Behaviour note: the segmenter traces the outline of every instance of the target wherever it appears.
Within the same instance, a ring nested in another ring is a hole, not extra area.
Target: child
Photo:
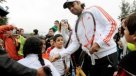
[[[67,57],[59,59],[54,62],[52,62],[55,67],[61,75],[62,76],[67,73],[68,69],[68,67],[70,64],[70,59],[69,61]],[[54,55],[55,55],[64,50],[66,48],[63,47],[64,41],[63,40],[63,36],[60,34],[56,34],[53,39],[55,44],[54,50],[53,48],[50,53],[50,58]]]
[[[47,48],[47,51],[46,51],[42,54],[43,58],[49,59],[49,55],[51,50],[54,48],[54,44],[53,37],[51,37],[50,40],[50,44],[51,46]]]
[[[136,60],[135,62],[136,58],[136,51],[133,51],[129,53],[120,61],[119,66],[119,70],[117,76],[136,76]],[[130,15],[125,19],[124,26],[125,32],[124,30],[125,37],[127,41],[128,42],[134,44],[136,48],[136,13],[134,13]]]
[[[44,71],[45,69],[46,76],[60,76],[60,75],[53,65],[52,66],[51,62],[46,59],[43,59],[42,56],[42,46],[43,46],[42,42],[39,38],[35,37],[32,37],[28,38],[25,42],[23,49],[24,58],[18,61],[20,63],[30,68],[38,69],[39,68],[42,66],[44,66]]]

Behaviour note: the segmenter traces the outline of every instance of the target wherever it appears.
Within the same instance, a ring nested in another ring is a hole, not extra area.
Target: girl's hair
[[[42,46],[42,42],[40,41],[41,40],[35,37],[29,37],[26,41],[23,48],[24,52],[23,50],[24,56],[25,57],[27,56],[25,55],[32,54],[41,54]]]
[[[53,41],[57,42],[56,41],[59,36],[60,37],[64,37],[60,34],[56,34],[53,38]]]
[[[59,32],[61,32],[61,29],[62,23],[60,22],[58,29]]]
[[[23,49],[23,53],[25,58],[28,54],[38,54],[38,57],[41,64],[43,67],[45,65],[44,61],[42,57],[42,45],[43,45],[40,39],[36,37],[29,37],[25,42]],[[45,66],[44,69],[45,72],[47,76],[52,76],[52,75],[51,71],[49,67]]]
[[[60,31],[61,33],[62,27],[61,21],[58,28],[59,33]],[[68,30],[71,31],[72,31],[72,30],[69,23],[67,22],[66,22],[68,25]]]
[[[128,29],[130,35],[136,34],[136,13],[134,13],[130,15],[126,18],[124,23],[125,25]]]

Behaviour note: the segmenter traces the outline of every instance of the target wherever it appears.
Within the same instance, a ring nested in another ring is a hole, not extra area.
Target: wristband
[[[60,60],[61,56],[59,53],[59,58]]]

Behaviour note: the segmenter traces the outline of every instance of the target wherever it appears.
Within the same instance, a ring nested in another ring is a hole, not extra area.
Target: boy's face
[[[53,46],[54,46],[54,42],[52,38],[50,41],[50,45]]]
[[[124,29],[124,34],[127,42],[132,43],[134,43],[135,42],[134,37],[135,39],[136,35],[131,35],[130,36],[129,31],[127,27],[124,27],[125,31]]]
[[[55,42],[55,46],[58,48],[62,48],[63,46],[63,42],[64,44],[63,39],[63,37],[58,37]]]

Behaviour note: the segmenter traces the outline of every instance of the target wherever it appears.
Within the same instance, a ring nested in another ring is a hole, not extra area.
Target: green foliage
[[[9,18],[5,17],[1,19],[0,20],[0,26],[3,25],[7,24],[8,23],[8,19]],[[0,3],[6,2],[6,0],[0,0]]]
[[[131,13],[132,13],[136,12],[136,0],[134,0],[132,6],[132,8]]]
[[[125,15],[128,15],[130,12],[130,4],[124,0],[122,0],[122,3],[120,9],[121,9],[121,13],[119,17],[119,18],[123,18],[127,16]]]
[[[3,25],[7,24],[8,20],[8,19],[9,18],[5,17],[1,19],[0,20],[0,26]]]
[[[122,18],[123,18],[132,13],[136,12],[136,0],[134,0],[132,4],[129,4],[131,3],[124,1],[126,0],[122,0],[121,7],[120,6],[121,11],[121,15],[120,13],[119,19]]]

